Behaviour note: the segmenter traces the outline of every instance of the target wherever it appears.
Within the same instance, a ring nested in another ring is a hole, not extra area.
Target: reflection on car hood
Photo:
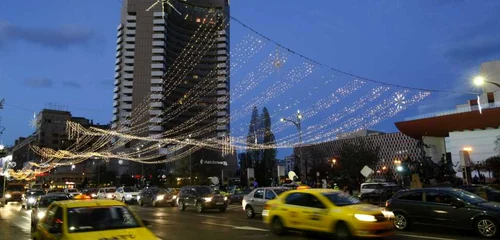
[[[139,192],[124,192],[124,195],[130,194],[131,195],[139,195]]]
[[[491,211],[495,211],[500,212],[500,203],[494,202],[488,202],[486,203],[480,203],[476,206],[479,206]]]
[[[203,197],[217,197],[215,198],[219,197],[222,197],[222,195],[218,194],[211,193],[209,194],[200,195]]]
[[[75,233],[71,233],[71,239],[77,240],[100,239],[130,239],[153,240],[159,239],[150,231],[147,228],[142,227],[138,228],[119,229],[113,230],[95,231]]]
[[[352,213],[369,214],[377,214],[381,213],[381,208],[373,205],[367,204],[354,204],[356,205],[343,206],[342,208],[350,209]]]

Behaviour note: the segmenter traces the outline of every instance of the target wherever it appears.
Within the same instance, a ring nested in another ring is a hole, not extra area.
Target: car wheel
[[[226,211],[226,207],[223,207],[218,210],[221,212],[225,212]]]
[[[335,233],[336,237],[337,240],[348,240],[352,238],[351,233],[348,227],[345,223],[341,222],[339,223],[338,223],[335,229]]]
[[[184,203],[185,202],[180,201],[178,204],[178,207],[180,211],[185,211],[186,207]]]
[[[126,201],[124,197],[122,199],[123,204],[124,203],[126,203]]]
[[[197,203],[196,206],[197,212],[200,213],[204,212],[204,209],[202,204],[201,203]]]
[[[143,206],[143,201],[141,200],[139,200],[138,203],[140,206]]]
[[[156,201],[152,201],[152,207],[158,207],[158,203]]]
[[[271,226],[271,233],[272,231],[275,235],[279,235],[280,236],[285,234],[286,233],[286,229],[283,224],[280,218],[279,217],[275,217],[272,221]]]
[[[176,205],[175,201],[174,203],[173,201],[171,204],[171,207],[175,207]]]
[[[493,238],[497,235],[498,229],[498,224],[493,220],[489,218],[479,218],[475,223],[475,229],[477,233],[483,237],[488,238]]]
[[[253,218],[255,215],[254,209],[250,206],[248,206],[245,208],[246,216],[249,218]]]
[[[230,197],[228,200],[228,204],[232,204],[232,199]]]
[[[394,215],[394,225],[397,230],[406,230],[409,228],[410,224],[409,218],[404,214],[399,212],[395,212]]]

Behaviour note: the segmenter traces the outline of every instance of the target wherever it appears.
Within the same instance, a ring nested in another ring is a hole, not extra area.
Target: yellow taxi
[[[359,200],[340,191],[325,189],[307,189],[303,190],[293,190],[282,193],[278,198],[268,201],[265,205],[262,214],[264,222],[270,226],[272,232],[278,235],[283,235],[288,229],[329,233],[335,234],[340,239],[349,239],[352,237],[388,237],[394,235],[393,223],[390,220],[391,215],[387,212],[383,212],[381,208],[376,207],[372,205],[361,204]]]
[[[91,240],[130,239],[159,240],[145,225],[146,221],[141,221],[139,217],[128,208],[124,203],[113,200],[98,200],[86,201],[68,200],[53,202],[49,207],[44,217],[40,219],[32,235],[33,239],[38,240],[58,239],[59,240]]]

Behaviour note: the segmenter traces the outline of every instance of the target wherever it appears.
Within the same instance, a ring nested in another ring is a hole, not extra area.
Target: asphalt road
[[[314,239],[318,237],[314,236],[306,236],[300,233],[291,233],[286,236],[279,237],[271,234],[263,223],[258,215],[253,219],[248,219],[242,210],[240,205],[231,205],[226,212],[221,213],[216,210],[206,212],[202,214],[197,213],[194,208],[189,208],[183,213],[176,208],[168,207],[161,208],[141,207],[135,205],[130,206],[142,219],[150,221],[151,225],[151,230],[159,237],[163,239],[174,240],[198,240],[202,238],[206,240],[239,239],[278,239],[282,240],[309,239]],[[22,209],[18,204],[10,204],[0,209],[0,239],[5,240],[22,240],[30,238],[30,217],[31,211]],[[413,230],[406,232],[397,232],[395,239],[422,240],[477,240],[482,239],[477,237],[471,232],[429,227],[424,227],[414,226]]]

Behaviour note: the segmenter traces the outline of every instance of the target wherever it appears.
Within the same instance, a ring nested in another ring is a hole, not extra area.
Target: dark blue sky
[[[480,62],[500,59],[500,34],[498,30],[500,2],[495,0],[471,1],[460,0],[424,1],[333,1],[329,0],[301,1],[277,0],[273,1],[257,0],[248,1],[232,0],[231,9],[232,15],[267,36],[300,53],[326,64],[364,77],[401,85],[457,91],[474,91],[469,79],[477,73]],[[0,96],[6,99],[5,109],[0,112],[6,131],[0,139],[5,144],[11,144],[18,136],[26,136],[32,133],[29,122],[34,112],[38,112],[49,103],[65,104],[74,115],[90,118],[100,123],[108,123],[111,118],[112,95],[116,41],[116,27],[119,22],[121,4],[119,0],[62,1],[32,1],[2,0],[0,6]],[[318,101],[353,79],[347,76],[336,74],[318,66],[311,75],[264,102],[272,114],[274,123],[282,116],[291,116],[296,109],[307,110]],[[244,136],[249,118],[242,109],[252,103],[253,99],[277,82],[294,82],[286,77],[290,70],[305,63],[299,57],[291,55],[288,64],[268,77],[232,105],[232,110],[244,115],[233,124],[233,134]],[[393,123],[409,116],[453,108],[457,104],[474,97],[457,94],[433,94],[428,98],[397,115],[371,127],[378,130],[395,131]],[[251,73],[256,73],[257,67],[267,56],[275,51],[275,45],[265,41],[265,46],[233,75],[231,81],[232,88],[236,87]],[[355,92],[335,106],[326,109],[312,118],[304,120],[304,127],[313,126],[357,100],[376,84],[363,86],[364,92]],[[258,37],[237,23],[231,23],[231,44],[233,49],[246,37]],[[301,99],[296,105],[287,110],[278,109],[284,104],[292,102]],[[276,134],[280,138],[294,133],[293,127]],[[351,117],[362,117],[366,112],[355,112]],[[327,80],[331,75],[335,75],[332,83]],[[392,89],[387,93],[393,93],[399,89]],[[381,103],[380,99],[371,105]]]

